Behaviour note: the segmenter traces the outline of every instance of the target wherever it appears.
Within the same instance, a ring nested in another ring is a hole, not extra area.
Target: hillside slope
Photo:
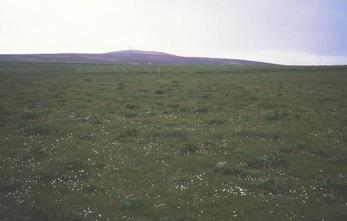
[[[0,55],[0,62],[8,62],[31,63],[81,63],[104,64],[227,64],[250,65],[263,65],[268,63],[244,60],[234,59],[211,58],[201,57],[186,57],[178,56],[166,53],[149,51],[129,50],[119,51],[114,52],[97,54],[79,53],[71,53],[49,54],[4,54]]]

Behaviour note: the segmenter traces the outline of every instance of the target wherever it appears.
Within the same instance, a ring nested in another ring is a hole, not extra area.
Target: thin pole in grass
[[[161,72],[161,70],[159,66],[158,68],[158,74],[162,73]]]

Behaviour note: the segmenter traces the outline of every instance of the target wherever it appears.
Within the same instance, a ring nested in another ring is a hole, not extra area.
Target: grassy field
[[[49,64],[0,64],[0,220],[46,221],[51,220],[137,220],[150,221],[273,220],[347,220],[347,67],[336,67],[224,66],[162,66],[159,75],[156,66]]]

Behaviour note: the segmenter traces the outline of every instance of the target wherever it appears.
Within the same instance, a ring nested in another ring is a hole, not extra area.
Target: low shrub
[[[257,156],[252,159],[248,161],[248,165],[252,167],[261,167],[266,168],[272,166],[276,166],[281,165],[285,163],[285,161],[281,155],[277,154],[262,154],[264,155]]]
[[[269,178],[271,179],[263,180],[258,181],[257,186],[262,189],[274,194],[278,194],[284,190],[284,189],[278,179],[274,178]]]
[[[127,195],[126,197],[121,200],[119,206],[124,209],[136,209],[140,207],[140,202],[138,198],[137,198],[133,195]]]

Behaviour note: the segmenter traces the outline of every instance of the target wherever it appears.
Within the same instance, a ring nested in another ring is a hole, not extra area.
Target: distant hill
[[[81,63],[104,64],[226,64],[249,65],[265,65],[270,63],[268,63],[235,59],[212,58],[200,57],[186,57],[174,55],[166,53],[150,51],[130,50],[123,51],[119,51],[107,53],[94,54],[84,53],[70,53],[48,54],[0,54],[0,62],[35,63]]]

